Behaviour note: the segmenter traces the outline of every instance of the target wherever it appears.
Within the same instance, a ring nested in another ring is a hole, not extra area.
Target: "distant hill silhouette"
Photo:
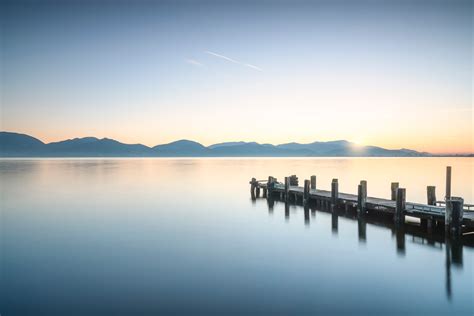
[[[100,139],[93,137],[77,138],[46,144],[33,137],[23,134],[8,132],[0,132],[0,157],[7,157],[259,157],[353,157],[357,156],[366,157],[407,157],[430,156],[432,154],[406,149],[392,150],[374,146],[359,146],[353,143],[343,140],[324,142],[315,142],[307,144],[291,143],[277,145],[267,144],[261,144],[254,142],[229,142],[216,144],[206,147],[196,141],[182,140],[155,146],[151,148],[141,144],[125,144],[109,138]]]
[[[166,144],[154,146],[152,149],[154,155],[157,156],[189,156],[210,156],[210,149],[206,147],[199,143],[193,141],[187,140],[179,140],[174,142]]]

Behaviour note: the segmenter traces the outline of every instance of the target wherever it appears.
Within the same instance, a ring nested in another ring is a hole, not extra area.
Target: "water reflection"
[[[463,240],[463,237],[450,237],[444,233],[444,229],[439,224],[436,226],[430,221],[427,223],[422,221],[418,224],[413,222],[394,223],[391,215],[386,217],[378,215],[365,214],[344,206],[342,209],[320,201],[312,201],[304,206],[300,205],[304,213],[304,224],[309,227],[310,221],[310,210],[314,221],[318,212],[331,213],[331,228],[332,234],[337,235],[339,230],[339,217],[342,217],[357,221],[358,239],[360,243],[367,243],[367,226],[368,224],[380,227],[384,227],[391,230],[396,242],[395,246],[397,255],[401,257],[406,257],[406,236],[409,235],[412,243],[422,245],[429,247],[442,248],[444,244],[445,253],[446,296],[450,302],[452,300],[452,293],[451,266],[463,268],[463,246],[474,247],[472,240]],[[284,204],[285,214],[285,220],[289,222],[289,211],[290,203],[286,200]],[[269,213],[273,212],[274,199],[270,195],[267,199]]]
[[[304,222],[306,226],[309,226],[310,222],[309,207],[306,205],[304,208]]]
[[[453,190],[467,201],[472,201],[472,170],[474,159],[439,158],[415,159],[257,159],[68,159],[0,160],[1,213],[0,311],[2,315],[71,315],[73,311],[85,315],[226,314],[288,314],[382,314],[472,314],[472,269],[474,248],[463,239],[460,244],[453,240],[445,240],[443,227],[432,226],[432,231],[415,223],[408,223],[399,234],[398,246],[404,245],[404,256],[397,253],[397,231],[392,218],[366,216],[360,218],[354,209],[334,209],[334,217],[327,203],[309,204],[309,210],[295,205],[292,195],[288,205],[277,199],[249,198],[248,179],[263,179],[272,174],[281,180],[289,170],[301,176],[317,174],[319,188],[328,190],[332,177],[338,177],[340,192],[354,192],[361,178],[368,180],[371,195],[390,197],[390,181],[397,181],[406,186],[409,201],[426,202],[425,184],[436,185],[442,193],[445,165],[453,165]],[[338,231],[333,235],[333,219]]]
[[[360,213],[358,217],[358,236],[359,242],[364,243],[366,242],[366,232],[367,224],[365,218],[365,214]]]

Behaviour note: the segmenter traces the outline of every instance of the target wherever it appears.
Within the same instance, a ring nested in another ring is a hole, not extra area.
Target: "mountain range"
[[[0,157],[359,157],[411,157],[432,156],[431,154],[407,149],[389,149],[373,146],[360,146],[345,140],[322,142],[314,142],[306,144],[294,143],[289,143],[277,145],[267,144],[261,144],[254,142],[228,142],[215,144],[207,147],[197,142],[186,140],[180,140],[166,144],[150,147],[140,144],[125,144],[115,140],[106,138],[99,139],[95,137],[75,138],[57,142],[45,143],[34,137],[24,134],[9,132],[0,132]]]

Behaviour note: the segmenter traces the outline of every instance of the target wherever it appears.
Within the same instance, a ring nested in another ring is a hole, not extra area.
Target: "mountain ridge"
[[[360,146],[346,140],[338,140],[325,142],[317,141],[305,144],[294,142],[276,145],[242,141],[217,143],[209,146],[205,146],[195,141],[183,139],[165,144],[161,144],[151,147],[140,144],[126,144],[113,139],[92,137],[74,138],[56,142],[46,143],[30,135],[3,131],[0,134],[0,157],[422,157],[437,156],[426,152],[420,152],[406,148],[396,149],[388,149],[376,146]]]

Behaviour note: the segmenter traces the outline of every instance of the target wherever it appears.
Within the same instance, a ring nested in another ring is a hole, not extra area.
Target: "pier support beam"
[[[268,194],[269,196],[273,194],[272,193],[274,178],[271,176],[269,176],[268,179],[267,184],[267,188]]]
[[[336,206],[338,202],[339,193],[338,186],[338,179],[333,179],[331,185],[331,204],[334,206]]]
[[[366,201],[367,197],[367,181],[365,180],[361,180],[360,182],[360,186],[361,185],[363,190],[363,194],[365,198]]]
[[[298,186],[298,177],[295,175],[291,175],[290,178],[290,186]]]
[[[434,186],[427,186],[427,204],[430,205],[436,205],[436,187]]]
[[[304,184],[303,199],[303,204],[306,205],[309,201],[310,184],[310,180],[304,180]]]
[[[406,206],[406,189],[404,188],[399,188],[398,187],[397,192],[396,206],[394,219],[396,224],[403,224],[405,220],[405,216],[404,214]]]
[[[367,181],[363,180],[361,180],[359,185],[358,186],[358,212],[364,214],[366,211],[367,191]]]
[[[445,224],[446,233],[449,233],[451,237],[456,238],[460,236],[463,216],[463,212],[464,200],[459,197],[451,197],[446,200]]]
[[[399,183],[397,182],[392,182],[391,185],[391,199],[392,201],[396,201],[397,191],[397,190],[399,187]]]
[[[313,175],[311,177],[311,189],[314,190],[316,189],[316,177],[317,176]]]
[[[285,200],[288,201],[289,199],[289,193],[290,179],[289,177],[285,177],[284,179],[285,183]]]
[[[252,199],[255,199],[255,193],[257,185],[257,182],[255,178],[252,178],[250,182],[251,186],[250,190]]]
[[[447,166],[446,171],[446,191],[445,198],[446,200],[450,198],[451,198],[451,170],[452,170],[451,166]]]
[[[427,205],[431,205],[435,206],[436,204],[436,195],[435,191],[436,187],[434,186],[427,186]],[[420,221],[421,227],[426,228],[429,233],[433,232],[432,231],[433,223],[433,219],[429,218],[421,218]]]

